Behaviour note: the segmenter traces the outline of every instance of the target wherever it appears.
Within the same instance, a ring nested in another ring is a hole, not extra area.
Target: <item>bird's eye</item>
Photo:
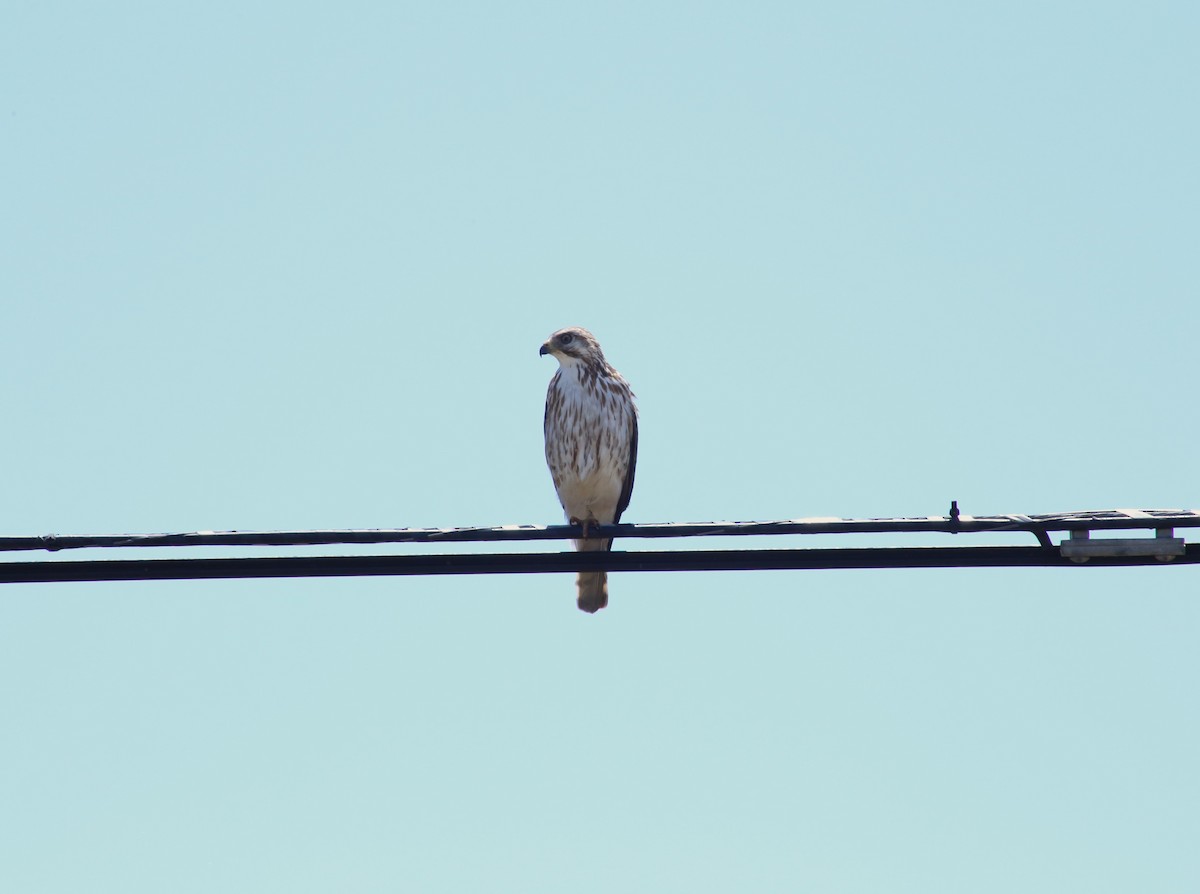
[[[574,340],[574,335],[571,333],[563,333],[559,338],[560,343],[563,345],[567,345],[571,344]]]

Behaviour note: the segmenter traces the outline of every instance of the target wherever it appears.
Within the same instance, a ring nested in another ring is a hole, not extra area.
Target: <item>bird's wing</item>
[[[615,513],[614,524],[618,522],[622,514],[629,504],[634,484],[638,443],[638,425],[636,412],[631,412],[631,418],[629,448],[629,460],[628,467]]]

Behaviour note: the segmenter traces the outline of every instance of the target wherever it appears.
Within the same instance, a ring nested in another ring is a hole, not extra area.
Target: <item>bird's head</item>
[[[589,331],[580,327],[570,327],[556,331],[542,344],[539,353],[541,355],[552,354],[564,367],[580,363],[604,365],[605,361],[599,343]]]

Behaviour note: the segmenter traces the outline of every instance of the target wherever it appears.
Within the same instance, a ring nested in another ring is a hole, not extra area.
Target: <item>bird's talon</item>
[[[568,524],[581,527],[581,537],[586,539],[592,536],[592,529],[594,525],[600,525],[599,521],[592,518],[582,519],[572,516],[568,518]]]

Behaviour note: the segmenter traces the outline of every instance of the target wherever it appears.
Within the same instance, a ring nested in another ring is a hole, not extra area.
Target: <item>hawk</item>
[[[613,540],[587,537],[591,524],[615,524],[629,504],[634,482],[638,437],[637,414],[633,392],[623,377],[607,362],[596,338],[588,330],[574,326],[554,332],[540,347],[540,355],[550,354],[561,364],[549,383],[544,418],[545,454],[558,498],[570,523],[584,525],[584,539],[572,541],[579,551],[608,551]],[[607,572],[578,572],[578,608],[591,614],[608,605]]]

